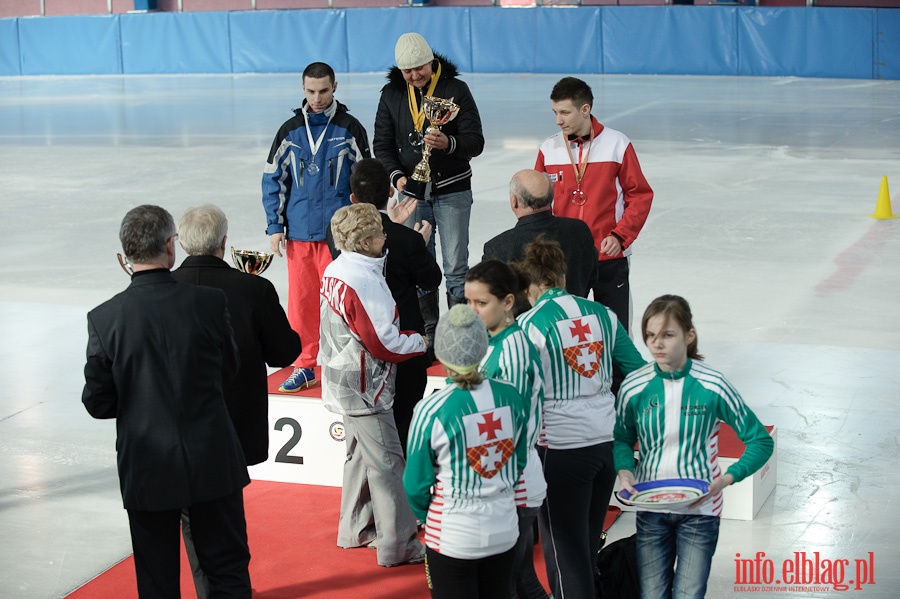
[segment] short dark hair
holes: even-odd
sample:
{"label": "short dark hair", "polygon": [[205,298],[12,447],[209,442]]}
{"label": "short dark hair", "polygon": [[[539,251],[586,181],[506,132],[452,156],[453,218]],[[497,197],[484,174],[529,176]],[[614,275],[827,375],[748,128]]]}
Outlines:
{"label": "short dark hair", "polygon": [[148,264],[165,253],[167,241],[177,233],[173,217],[169,212],[159,206],[151,205],[141,205],[130,210],[123,219],[120,228],[119,236],[125,256],[131,264]]}
{"label": "short dark hair", "polygon": [[551,101],[556,102],[564,100],[571,100],[577,109],[586,104],[593,106],[594,99],[590,86],[582,80],[574,77],[565,77],[557,82],[552,89],[550,97]]}
{"label": "short dark hair", "polygon": [[304,82],[306,78],[319,79],[326,77],[333,83],[335,82],[335,74],[333,69],[328,64],[321,62],[313,62],[306,67],[302,75],[302,79]]}
{"label": "short dark hair", "polygon": [[389,174],[380,160],[372,158],[362,160],[355,164],[351,172],[350,183],[351,192],[359,203],[373,204],[378,210],[386,207],[389,196],[391,184]]}

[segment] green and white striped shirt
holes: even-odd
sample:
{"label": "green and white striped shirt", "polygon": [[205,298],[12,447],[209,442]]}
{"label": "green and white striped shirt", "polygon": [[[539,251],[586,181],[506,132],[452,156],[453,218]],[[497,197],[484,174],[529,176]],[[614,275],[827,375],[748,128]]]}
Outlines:
{"label": "green and white striped shirt", "polygon": [[539,355],[520,327],[516,323],[512,323],[497,334],[490,337],[488,350],[480,365],[480,370],[486,377],[499,379],[512,383],[527,402],[529,417],[527,433],[528,445],[527,465],[516,489],[516,504],[521,507],[539,507],[545,498],[547,485],[543,475],[543,470],[536,448],[540,430],[541,414],[543,407],[543,380]]}
{"label": "green and white striped shirt", "polygon": [[[634,471],[637,482],[674,478],[693,478],[710,482],[722,475],[718,462],[718,434],[720,421],[726,422],[746,445],[746,450],[739,460],[727,469],[737,483],[763,466],[772,454],[774,443],[766,429],[723,375],[702,363],[688,359],[684,369],[674,372],[663,372],[654,362],[630,374],[621,385],[616,404],[617,416],[615,429],[614,458],[616,469]],[[719,516],[722,508],[721,493],[696,509],[677,512]],[[634,446],[639,442],[639,466],[635,469]]]}
{"label": "green and white striped shirt", "polygon": [[461,559],[474,559],[499,554],[511,548],[519,535],[514,490],[527,460],[528,404],[511,383],[486,378],[482,383],[466,390],[453,383],[420,401],[415,407],[410,433],[407,462],[403,480],[408,500],[414,513],[425,525],[425,543],[440,554]]}
{"label": "green and white striped shirt", "polygon": [[611,389],[613,362],[626,374],[646,364],[613,312],[602,304],[571,295],[558,287],[545,292],[531,310],[519,316],[518,321],[539,353],[544,377],[544,397],[543,426],[539,443],[552,449],[568,449],[584,447],[612,441],[615,416],[614,399]]}

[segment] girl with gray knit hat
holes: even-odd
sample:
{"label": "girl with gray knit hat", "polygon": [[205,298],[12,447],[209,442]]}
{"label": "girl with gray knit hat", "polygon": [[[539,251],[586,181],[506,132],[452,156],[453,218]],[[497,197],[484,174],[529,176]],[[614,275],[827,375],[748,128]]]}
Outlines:
{"label": "girl with gray knit hat", "polygon": [[514,489],[526,464],[527,444],[528,404],[512,384],[483,377],[478,367],[488,348],[487,332],[481,319],[466,305],[456,305],[441,318],[436,331],[435,355],[447,369],[451,384],[419,402],[415,409],[409,438],[407,464],[403,480],[409,502],[417,518],[425,524],[426,566],[431,594],[434,599],[506,598],[509,594],[518,529]]}

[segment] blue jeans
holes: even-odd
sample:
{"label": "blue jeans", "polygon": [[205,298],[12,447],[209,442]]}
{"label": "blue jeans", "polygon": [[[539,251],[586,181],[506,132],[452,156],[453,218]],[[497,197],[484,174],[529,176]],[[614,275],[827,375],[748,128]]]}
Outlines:
{"label": "blue jeans", "polygon": [[718,540],[720,518],[713,516],[691,515],[639,511],[636,516],[637,532],[637,557],[642,599],[684,599],[705,597],[712,559]]}
{"label": "blue jeans", "polygon": [[428,244],[428,251],[435,257],[435,236],[440,236],[443,269],[447,294],[463,301],[465,297],[464,287],[468,264],[469,227],[473,198],[471,189],[447,194],[434,194],[429,184],[427,199],[419,201],[416,211],[416,222],[427,221],[433,226],[433,233]]}

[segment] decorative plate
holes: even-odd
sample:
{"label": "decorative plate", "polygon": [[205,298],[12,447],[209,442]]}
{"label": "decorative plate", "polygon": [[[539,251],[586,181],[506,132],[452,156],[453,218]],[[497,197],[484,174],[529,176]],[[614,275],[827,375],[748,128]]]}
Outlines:
{"label": "decorative plate", "polygon": [[684,478],[643,482],[633,485],[636,491],[634,495],[623,488],[615,493],[618,500],[625,505],[649,511],[664,511],[682,509],[687,507],[708,493],[709,483],[698,479]]}

